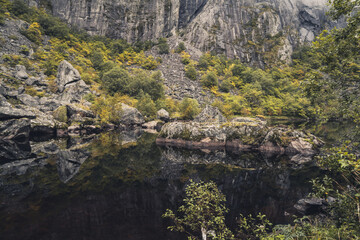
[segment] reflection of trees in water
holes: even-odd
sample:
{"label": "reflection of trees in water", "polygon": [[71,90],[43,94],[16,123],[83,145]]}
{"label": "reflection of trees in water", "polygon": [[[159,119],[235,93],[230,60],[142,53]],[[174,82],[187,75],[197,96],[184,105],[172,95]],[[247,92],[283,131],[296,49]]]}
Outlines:
{"label": "reflection of trees in water", "polygon": [[0,181],[3,187],[0,191],[0,200],[3,204],[0,215],[9,221],[0,221],[0,235],[15,239],[34,237],[40,235],[47,237],[52,233],[56,239],[88,237],[90,239],[118,238],[129,239],[142,239],[146,236],[150,239],[177,239],[166,230],[167,224],[160,217],[166,208],[176,209],[183,198],[184,185],[190,179],[214,180],[227,197],[227,204],[230,209],[229,219],[233,221],[240,213],[255,213],[259,211],[266,213],[273,220],[279,222],[285,221],[284,212],[289,210],[295,202],[306,194],[308,189],[305,184],[317,172],[310,168],[295,169],[284,157],[271,157],[252,152],[229,153],[218,151],[190,151],[173,148],[159,148],[155,143],[156,136],[146,133],[141,135],[134,132],[125,136],[107,133],[97,136],[93,139],[70,139],[66,141],[43,143],[31,147],[42,160],[42,165],[33,165],[20,175],[13,176],[15,172],[0,176]]}

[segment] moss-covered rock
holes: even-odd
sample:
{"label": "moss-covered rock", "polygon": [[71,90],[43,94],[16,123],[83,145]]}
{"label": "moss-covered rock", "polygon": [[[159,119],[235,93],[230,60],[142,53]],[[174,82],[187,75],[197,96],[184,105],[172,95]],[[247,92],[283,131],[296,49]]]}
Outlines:
{"label": "moss-covered rock", "polygon": [[67,108],[66,106],[60,106],[60,107],[55,110],[54,109],[53,115],[56,120],[60,122],[64,122],[64,123],[68,121],[68,117]]}

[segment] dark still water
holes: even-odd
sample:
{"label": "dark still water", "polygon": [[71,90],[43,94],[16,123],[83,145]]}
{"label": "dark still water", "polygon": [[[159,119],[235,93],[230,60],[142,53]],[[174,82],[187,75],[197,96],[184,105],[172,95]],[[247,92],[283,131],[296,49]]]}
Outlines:
{"label": "dark still water", "polygon": [[255,152],[235,153],[183,150],[172,148],[161,148],[155,145],[155,136],[137,129],[126,133],[106,133],[91,137],[81,137],[40,142],[21,143],[1,142],[0,149],[0,239],[140,239],[186,239],[181,235],[172,233],[166,229],[170,222],[160,217],[168,207],[175,210],[179,207],[184,196],[184,185],[191,179],[207,181],[212,179],[226,195],[230,212],[227,217],[229,224],[234,227],[235,219],[240,213],[245,214],[262,212],[274,223],[285,223],[289,221],[287,216],[294,213],[293,205],[301,198],[307,195],[310,189],[309,180],[320,174],[318,169],[310,164],[303,166],[298,165],[285,156],[265,156]]}

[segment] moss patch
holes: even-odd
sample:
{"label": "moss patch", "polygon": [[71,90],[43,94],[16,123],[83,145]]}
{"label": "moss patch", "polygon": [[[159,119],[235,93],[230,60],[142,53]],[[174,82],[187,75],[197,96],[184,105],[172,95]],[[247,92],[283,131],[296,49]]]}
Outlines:
{"label": "moss patch", "polygon": [[67,122],[68,120],[67,111],[67,107],[65,106],[60,106],[60,107],[56,109],[53,113],[54,118],[60,122]]}

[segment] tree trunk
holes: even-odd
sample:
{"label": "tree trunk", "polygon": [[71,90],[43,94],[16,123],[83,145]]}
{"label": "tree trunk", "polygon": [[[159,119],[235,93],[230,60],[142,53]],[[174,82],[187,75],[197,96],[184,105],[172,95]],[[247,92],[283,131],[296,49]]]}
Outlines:
{"label": "tree trunk", "polygon": [[201,227],[202,239],[203,240],[207,240],[207,232],[205,228]]}

